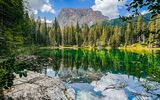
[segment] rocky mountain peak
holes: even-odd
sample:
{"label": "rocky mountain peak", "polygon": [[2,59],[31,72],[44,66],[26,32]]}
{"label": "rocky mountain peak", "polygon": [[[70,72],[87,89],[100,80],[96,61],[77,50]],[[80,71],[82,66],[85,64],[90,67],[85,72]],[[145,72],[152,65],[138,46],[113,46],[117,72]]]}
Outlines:
{"label": "rocky mountain peak", "polygon": [[62,27],[73,24],[74,26],[77,22],[81,25],[85,24],[88,23],[86,24],[90,23],[94,23],[108,19],[108,17],[103,15],[102,14],[100,11],[94,11],[90,8],[80,9],[68,8],[64,8],[64,10],[63,8],[57,17],[59,23],[61,27]]}

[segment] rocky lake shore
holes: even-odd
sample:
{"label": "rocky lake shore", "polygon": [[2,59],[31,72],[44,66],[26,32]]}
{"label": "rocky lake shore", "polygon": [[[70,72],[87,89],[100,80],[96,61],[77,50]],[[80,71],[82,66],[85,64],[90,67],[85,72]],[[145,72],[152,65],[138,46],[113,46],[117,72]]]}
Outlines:
{"label": "rocky lake shore", "polygon": [[[118,75],[107,73],[109,74],[104,76],[98,81],[94,81],[90,83],[92,84],[82,83],[73,83],[68,85],[70,86],[66,86],[66,83],[65,83],[58,78],[53,78],[43,75],[45,74],[40,74],[36,72],[30,71],[28,71],[28,75],[29,76],[20,78],[18,75],[14,81],[14,85],[10,90],[4,91],[4,96],[5,100],[116,100],[133,100],[133,99],[137,100],[141,99],[148,100],[152,99],[159,100],[160,86],[160,84],[155,82],[150,82],[152,83],[146,84],[148,88],[150,86],[150,90],[145,89],[143,85],[145,80],[138,81],[137,79],[133,80],[133,77],[127,78],[127,76],[123,75]],[[98,96],[97,94],[102,94]]]}
{"label": "rocky lake shore", "polygon": [[20,78],[17,74],[14,81],[14,85],[11,89],[7,90],[4,91],[4,99],[7,100],[134,100],[140,100],[138,99],[150,100],[154,99],[156,100],[160,100],[160,84],[157,82],[153,82],[143,78],[138,78],[134,76],[130,75],[120,74],[105,73],[105,74],[92,72],[93,69],[90,69],[90,71],[79,70],[79,73],[83,74],[82,75],[74,73],[77,72],[75,69],[63,68],[65,67],[59,68],[59,69],[56,76],[54,75],[55,71],[49,68],[50,64],[54,62],[54,58],[40,58],[42,57],[31,55],[33,56],[24,55],[26,56],[20,56],[16,58],[20,61],[29,62],[27,63],[31,62],[33,66],[31,67],[34,69],[38,69],[42,67],[45,67],[46,71],[31,71],[27,70],[27,77],[22,77]]}
{"label": "rocky lake shore", "polygon": [[18,75],[14,81],[14,85],[11,90],[4,91],[4,96],[5,100],[13,99],[14,100],[66,100],[70,99],[69,94],[68,96],[67,91],[65,85],[62,81],[58,79],[54,79],[46,76],[42,74],[40,74],[36,72],[28,71],[28,73],[27,77],[22,77],[21,79]]}

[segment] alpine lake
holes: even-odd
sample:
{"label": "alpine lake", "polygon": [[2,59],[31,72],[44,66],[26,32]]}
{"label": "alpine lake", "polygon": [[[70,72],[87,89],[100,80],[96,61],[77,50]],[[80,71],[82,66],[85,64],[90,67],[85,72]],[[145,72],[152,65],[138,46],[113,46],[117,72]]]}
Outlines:
{"label": "alpine lake", "polygon": [[[114,49],[101,49],[103,50],[93,49],[90,50],[86,49],[49,49],[45,48],[37,50],[34,54],[38,56],[38,60],[35,62],[31,62],[36,66],[29,69],[32,70],[37,71],[46,75],[53,78],[60,78],[66,85],[69,90],[73,92],[74,99],[79,100],[102,100],[117,99],[113,97],[108,94],[115,95],[120,98],[124,95],[129,100],[133,100],[145,99],[150,100],[154,99],[156,100],[160,100],[160,51],[156,50],[144,51],[133,51]],[[123,83],[123,86],[115,85]]]}

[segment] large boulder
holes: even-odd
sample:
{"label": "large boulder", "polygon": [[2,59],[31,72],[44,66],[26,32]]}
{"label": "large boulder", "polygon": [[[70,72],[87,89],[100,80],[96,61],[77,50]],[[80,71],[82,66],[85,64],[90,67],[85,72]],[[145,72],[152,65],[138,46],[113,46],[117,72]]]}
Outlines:
{"label": "large boulder", "polygon": [[7,91],[4,91],[4,97],[6,100],[10,99],[17,100],[68,100],[66,93],[66,89],[64,84],[61,80],[57,79],[54,79],[38,73],[29,71],[27,77],[23,77],[21,78],[17,76],[15,80],[14,79],[14,84],[13,88]]}

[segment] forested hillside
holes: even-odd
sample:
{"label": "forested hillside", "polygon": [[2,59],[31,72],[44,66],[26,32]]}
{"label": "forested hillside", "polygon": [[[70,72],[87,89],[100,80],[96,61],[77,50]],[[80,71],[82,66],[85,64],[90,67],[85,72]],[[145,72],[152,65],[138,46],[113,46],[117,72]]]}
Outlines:
{"label": "forested hillside", "polygon": [[[127,21],[124,21],[120,18],[117,18],[109,20],[105,20],[101,23],[104,25],[116,26],[120,26],[128,24],[127,23]],[[149,22],[151,15],[151,13],[146,13],[148,14],[144,14],[143,17],[143,21],[147,23],[146,24]],[[134,20],[138,19],[137,18],[136,16]]]}
{"label": "forested hillside", "polygon": [[25,9],[23,5],[24,2],[21,0],[10,0],[12,1],[4,0],[0,0],[0,49],[0,54],[2,55],[6,55],[8,52],[10,55],[10,51],[15,49],[20,46],[29,45],[35,43],[35,37],[34,37],[36,33],[35,26],[36,24],[32,15],[29,17],[28,13]]}
{"label": "forested hillside", "polygon": [[36,44],[46,46],[56,46],[54,47],[63,46],[68,46],[89,47],[95,47],[99,46],[108,47],[106,46],[113,47],[122,47],[130,45],[137,43],[150,47],[159,47],[159,37],[160,21],[159,16],[156,16],[156,17],[152,19],[147,19],[151,21],[146,21],[143,17],[142,15],[137,16],[132,20],[130,20],[122,23],[126,23],[121,25],[116,25],[96,23],[95,25],[90,26],[87,24],[81,26],[77,21],[77,25],[64,26],[63,28],[60,27],[56,17],[51,27],[47,27],[47,24],[45,20],[45,22],[41,22],[40,16],[37,21],[34,21],[33,17],[29,17],[26,13],[26,19],[28,19],[28,29],[26,34],[24,43],[27,44]]}
{"label": "forested hillside", "polygon": [[[5,2],[2,0],[0,1],[1,6],[0,10],[1,9],[0,15],[1,19],[0,26],[1,26],[0,31],[0,47],[2,48],[0,51],[2,53],[8,50],[9,51],[20,46],[29,45],[53,46],[67,46],[90,47],[95,47],[99,46],[108,47],[122,47],[130,45],[137,43],[150,47],[159,47],[160,37],[159,38],[160,28],[160,22],[159,15],[155,16],[154,18],[148,19],[150,21],[146,21],[146,19],[141,15],[134,17],[133,20],[129,20],[124,22],[119,19],[111,20],[110,22],[102,23],[97,23],[91,26],[86,23],[85,25],[79,25],[78,21],[76,25],[65,26],[61,28],[56,17],[55,20],[54,20],[51,27],[48,26],[46,22],[46,17],[42,23],[40,16],[36,21],[33,14],[29,15],[27,11],[25,9],[24,11],[23,3],[21,0],[17,0]],[[119,21],[119,24],[115,24],[113,23],[118,23]]]}

